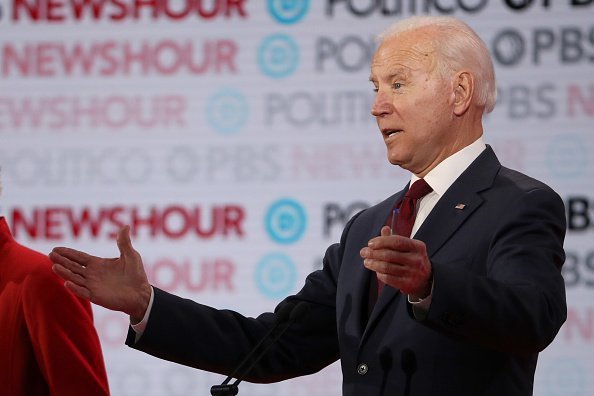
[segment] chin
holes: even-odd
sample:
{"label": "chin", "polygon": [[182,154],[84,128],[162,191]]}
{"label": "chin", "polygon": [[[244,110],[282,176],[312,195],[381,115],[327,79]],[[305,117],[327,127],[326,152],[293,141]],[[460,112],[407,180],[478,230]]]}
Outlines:
{"label": "chin", "polygon": [[387,158],[389,163],[393,165],[400,166],[401,166],[402,162],[395,156],[388,153]]}

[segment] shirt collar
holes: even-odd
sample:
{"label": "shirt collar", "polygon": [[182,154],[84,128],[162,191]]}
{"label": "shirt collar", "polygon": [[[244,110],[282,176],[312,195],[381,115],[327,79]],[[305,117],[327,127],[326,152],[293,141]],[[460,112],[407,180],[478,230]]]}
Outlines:
{"label": "shirt collar", "polygon": [[[442,196],[453,183],[483,151],[486,147],[482,135],[476,141],[450,156],[441,162],[424,177],[425,181],[432,187],[434,192]],[[410,185],[420,178],[412,174]]]}

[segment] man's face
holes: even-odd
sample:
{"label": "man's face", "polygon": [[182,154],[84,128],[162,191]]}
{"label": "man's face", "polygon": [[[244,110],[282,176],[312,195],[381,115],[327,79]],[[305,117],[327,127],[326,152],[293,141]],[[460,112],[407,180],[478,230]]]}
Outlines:
{"label": "man's face", "polygon": [[370,78],[377,92],[371,111],[375,117],[387,147],[389,161],[422,177],[437,164],[450,155],[450,150],[455,144],[456,136],[453,124],[454,114],[453,110],[454,96],[451,82],[441,77],[434,71],[437,61],[436,54],[429,43],[430,36],[427,30],[403,33],[384,41],[377,50],[372,61]]}

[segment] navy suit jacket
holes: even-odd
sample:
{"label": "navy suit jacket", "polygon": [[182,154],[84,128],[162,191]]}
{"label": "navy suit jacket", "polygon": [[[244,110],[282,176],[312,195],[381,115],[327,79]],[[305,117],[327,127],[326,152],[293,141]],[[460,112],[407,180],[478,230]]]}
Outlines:
{"label": "navy suit jacket", "polygon": [[[414,237],[425,242],[433,270],[434,285],[431,307],[423,318],[415,317],[405,295],[387,285],[369,313],[369,289],[375,275],[364,267],[359,252],[380,230],[404,190],[353,217],[344,229],[340,242],[329,247],[324,258],[323,269],[310,274],[301,290],[281,303],[305,301],[310,309],[304,318],[293,324],[246,379],[255,382],[272,382],[315,372],[340,358],[343,369],[343,395],[468,396],[531,396],[538,353],[553,340],[566,317],[565,287],[560,271],[564,261],[565,212],[561,198],[543,183],[502,166],[489,146],[443,195]],[[158,357],[205,370],[228,374],[274,323],[275,314],[267,313],[255,318],[247,318],[235,312],[217,310],[170,294],[155,288],[154,303],[144,335],[135,344],[133,331],[129,333],[127,344]]]}

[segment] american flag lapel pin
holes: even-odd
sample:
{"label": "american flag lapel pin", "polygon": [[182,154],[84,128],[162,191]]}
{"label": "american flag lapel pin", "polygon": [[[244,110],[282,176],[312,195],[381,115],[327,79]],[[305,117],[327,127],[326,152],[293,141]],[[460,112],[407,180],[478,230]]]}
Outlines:
{"label": "american flag lapel pin", "polygon": [[456,209],[462,210],[464,209],[466,205],[462,203],[460,203],[456,205],[455,208]]}

